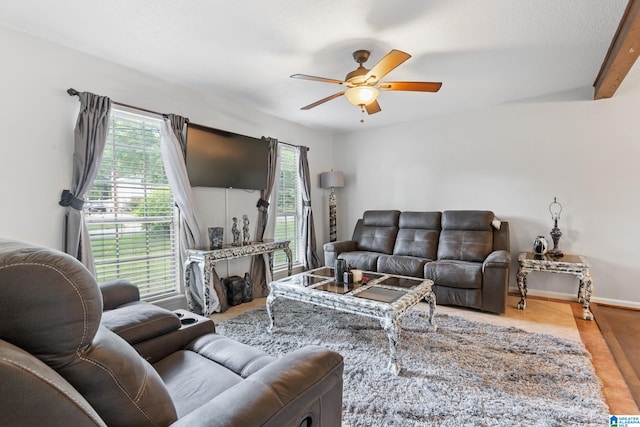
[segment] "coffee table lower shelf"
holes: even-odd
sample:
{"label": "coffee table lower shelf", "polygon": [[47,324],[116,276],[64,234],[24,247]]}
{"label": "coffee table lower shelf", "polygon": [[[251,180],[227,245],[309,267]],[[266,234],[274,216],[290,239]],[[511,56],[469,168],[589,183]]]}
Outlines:
{"label": "coffee table lower shelf", "polygon": [[[269,283],[270,292],[267,298],[266,307],[270,320],[268,331],[273,334],[275,320],[273,305],[276,300],[281,297],[285,299],[294,300],[344,312],[378,319],[389,339],[389,361],[386,368],[392,373],[398,375],[401,369],[400,363],[397,356],[397,349],[401,328],[401,317],[423,299],[430,305],[429,321],[434,331],[438,329],[433,320],[436,307],[436,300],[435,295],[431,289],[433,282],[429,280],[423,280],[420,285],[405,291],[403,296],[392,302],[381,301],[355,296],[350,293],[341,294],[319,290],[295,284],[296,276]],[[364,285],[358,293],[370,290],[373,285]],[[384,277],[401,277],[399,276],[385,275]],[[385,286],[380,289],[390,289]]]}

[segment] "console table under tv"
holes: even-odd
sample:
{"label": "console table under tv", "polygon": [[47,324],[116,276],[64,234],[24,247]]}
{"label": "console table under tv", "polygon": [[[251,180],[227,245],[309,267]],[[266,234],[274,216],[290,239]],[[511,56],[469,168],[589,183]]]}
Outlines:
{"label": "console table under tv", "polygon": [[[270,272],[273,273],[273,252],[280,250],[284,251],[287,258],[287,263],[288,275],[292,275],[292,253],[289,246],[290,241],[275,241],[253,242],[247,245],[240,245],[236,246],[227,244],[220,249],[209,250],[189,249],[186,251],[187,257],[184,267],[184,272],[185,282],[189,284],[190,273],[190,269],[188,268],[191,264],[196,263],[204,279],[203,288],[203,294],[206,300],[209,298],[211,286],[211,273],[214,269],[217,262],[263,254],[268,254]],[[205,307],[209,307],[209,301],[205,301]],[[212,314],[206,312],[205,316]]]}

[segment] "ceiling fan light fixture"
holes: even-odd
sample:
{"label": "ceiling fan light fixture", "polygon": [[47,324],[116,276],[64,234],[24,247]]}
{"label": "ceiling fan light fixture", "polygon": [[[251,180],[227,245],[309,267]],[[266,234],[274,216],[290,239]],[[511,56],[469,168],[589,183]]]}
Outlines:
{"label": "ceiling fan light fixture", "polygon": [[373,102],[375,102],[378,96],[379,92],[377,88],[369,86],[357,86],[348,89],[345,93],[345,95],[348,100],[352,105],[357,106],[367,105]]}

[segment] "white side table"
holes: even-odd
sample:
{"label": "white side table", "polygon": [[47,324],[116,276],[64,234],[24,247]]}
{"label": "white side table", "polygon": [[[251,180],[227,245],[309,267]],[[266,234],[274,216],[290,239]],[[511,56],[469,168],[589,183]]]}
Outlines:
{"label": "white side table", "polygon": [[517,307],[523,310],[526,308],[526,299],[527,293],[526,278],[529,272],[534,271],[571,274],[576,276],[579,279],[578,302],[583,303],[583,319],[588,320],[592,320],[593,316],[589,309],[590,301],[593,289],[593,284],[590,273],[588,260],[583,256],[566,254],[562,257],[557,258],[553,258],[547,255],[540,256],[530,252],[523,252],[518,256],[519,268],[517,274],[517,281],[519,290],[521,295],[521,299]]}

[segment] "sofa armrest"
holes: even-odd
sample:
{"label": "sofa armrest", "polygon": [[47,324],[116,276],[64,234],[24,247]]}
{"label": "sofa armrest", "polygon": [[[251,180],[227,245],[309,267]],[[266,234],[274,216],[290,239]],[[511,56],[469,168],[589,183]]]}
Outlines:
{"label": "sofa armrest", "polygon": [[176,314],[164,308],[145,302],[134,302],[119,307],[119,308],[103,312],[101,323],[105,327],[118,335],[130,344],[134,345],[177,330],[181,328],[181,322]]}
{"label": "sofa armrest", "polygon": [[357,251],[357,242],[350,240],[346,241],[341,241],[325,243],[323,247],[324,250],[325,266],[333,267],[336,259],[341,253],[346,252]]}
{"label": "sofa armrest", "polygon": [[[172,425],[177,426],[286,426],[313,425],[320,427],[341,426],[342,410],[343,358],[337,353],[319,346],[308,346],[290,353],[266,366],[214,398],[209,402],[181,418]],[[307,424],[301,424],[307,417],[312,421]]]}
{"label": "sofa armrest", "polygon": [[509,273],[511,261],[510,253],[504,250],[499,250],[491,253],[485,260],[482,267],[483,278],[482,297],[482,310],[500,314],[505,313],[507,300],[508,290]]}
{"label": "sofa armrest", "polygon": [[111,310],[127,303],[138,301],[140,300],[140,295],[137,286],[126,280],[120,279],[99,283],[99,287],[103,298],[103,310]]}
{"label": "sofa armrest", "polygon": [[490,253],[487,257],[483,262],[483,272],[487,267],[496,268],[505,268],[511,265],[511,258],[510,253],[504,250],[498,250]]}
{"label": "sofa armrest", "polygon": [[134,347],[140,355],[152,364],[177,351],[185,349],[191,342],[205,335],[215,335],[215,324],[210,318],[199,315],[180,309],[170,314],[180,316],[179,328],[160,334],[150,339],[135,344]]}

